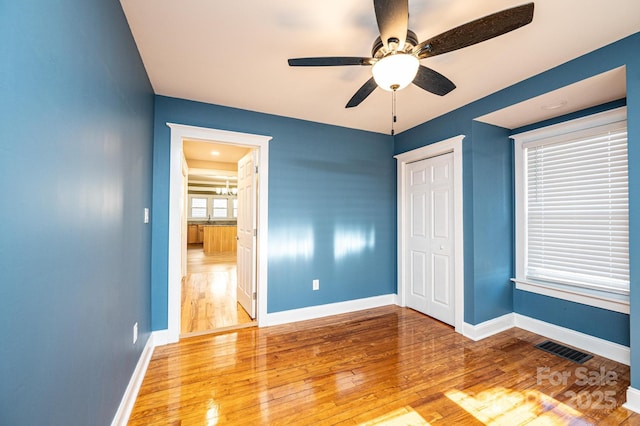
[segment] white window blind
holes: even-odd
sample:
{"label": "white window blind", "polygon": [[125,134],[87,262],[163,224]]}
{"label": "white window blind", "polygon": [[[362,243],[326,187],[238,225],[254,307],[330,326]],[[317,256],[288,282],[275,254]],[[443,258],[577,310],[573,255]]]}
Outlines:
{"label": "white window blind", "polygon": [[537,140],[524,146],[525,231],[526,239],[524,272],[527,279],[555,282],[628,295],[629,285],[628,191],[626,120],[569,134]]}
{"label": "white window blind", "polygon": [[213,198],[213,218],[224,218],[228,216],[228,199],[224,198]]}
{"label": "white window blind", "polygon": [[212,220],[230,220],[237,217],[237,196],[229,195],[189,194],[189,204],[188,219],[197,221]]}
{"label": "white window blind", "polygon": [[207,212],[208,206],[207,208],[208,199],[206,198],[191,197],[191,213],[190,217],[195,218],[207,218]]}

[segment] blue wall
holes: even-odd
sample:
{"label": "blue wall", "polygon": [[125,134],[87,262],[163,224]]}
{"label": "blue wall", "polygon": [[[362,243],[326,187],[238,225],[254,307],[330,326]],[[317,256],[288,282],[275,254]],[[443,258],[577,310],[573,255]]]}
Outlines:
{"label": "blue wall", "polygon": [[[512,265],[513,217],[513,178],[512,143],[508,137],[510,131],[506,129],[478,122],[472,122],[472,141],[470,155],[473,165],[470,186],[469,190],[473,193],[472,203],[466,207],[472,210],[473,260],[473,300],[471,304],[465,304],[465,318],[469,318],[475,324],[509,313],[513,311],[513,286],[510,280],[514,274]],[[490,299],[492,303],[484,303]]]}
{"label": "blue wall", "polygon": [[631,386],[640,390],[640,290],[640,240],[640,190],[640,56],[636,54],[640,46],[640,35],[636,33],[625,46],[628,50],[627,72],[626,76],[627,98],[628,139],[629,143],[628,149],[629,167],[629,210],[630,214],[629,221],[630,244],[629,248],[630,264],[630,283],[631,287],[630,300],[630,337],[631,359]]}
{"label": "blue wall", "polygon": [[[640,150],[636,142],[640,139],[640,56],[636,54],[640,46],[640,34],[636,34],[611,45],[595,51],[458,109],[400,134],[395,137],[395,153],[401,153],[461,134],[466,135],[463,144],[463,186],[465,254],[465,322],[477,324],[511,311],[522,313],[545,321],[574,329],[622,344],[632,344],[632,364],[640,365],[640,331],[633,328],[633,320],[629,331],[629,316],[578,304],[510,291],[505,285],[506,278],[513,273],[513,214],[506,211],[513,205],[513,191],[510,181],[513,167],[511,149],[507,144],[508,131],[474,122],[474,118],[621,66],[626,65],[629,139],[630,216],[631,318],[640,317],[640,298],[635,290],[640,284],[640,216],[632,214],[640,207]],[[632,369],[632,385],[640,387],[640,371]]]}
{"label": "blue wall", "polygon": [[[0,388],[0,425],[105,425],[111,423],[150,331],[150,227],[142,223],[143,209],[151,204],[153,93],[118,1],[72,0],[49,2],[24,1],[0,3],[0,127],[4,136],[0,148]],[[140,337],[136,346],[132,345],[132,325],[139,321]]]}
{"label": "blue wall", "polygon": [[[396,293],[396,169],[391,136],[189,101],[157,96],[155,106],[153,207],[154,211],[152,263],[152,328],[156,330],[167,328],[167,275],[170,129],[166,126],[167,122],[272,136],[269,149],[269,222],[268,313],[387,294]],[[312,279],[320,279],[320,291],[312,291]]]}

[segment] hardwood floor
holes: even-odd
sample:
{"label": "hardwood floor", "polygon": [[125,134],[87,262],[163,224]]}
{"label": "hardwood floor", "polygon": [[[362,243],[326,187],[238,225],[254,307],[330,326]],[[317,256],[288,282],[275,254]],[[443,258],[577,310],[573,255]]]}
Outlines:
{"label": "hardwood floor", "polygon": [[621,407],[629,382],[629,367],[597,356],[579,365],[534,348],[544,337],[515,328],[478,342],[473,342],[454,332],[452,328],[409,309],[389,306],[371,310],[267,328],[249,328],[226,333],[184,339],[180,343],[156,348],[130,418],[130,425],[267,425],[378,425],[383,424],[406,425],[518,425],[629,425],[640,424],[640,416]]}
{"label": "hardwood floor", "polygon": [[187,274],[182,283],[181,302],[181,337],[185,337],[237,327],[254,325],[253,321],[246,312],[237,302],[236,285],[237,269],[235,252],[212,254],[205,254],[201,244],[188,246],[187,255]]}

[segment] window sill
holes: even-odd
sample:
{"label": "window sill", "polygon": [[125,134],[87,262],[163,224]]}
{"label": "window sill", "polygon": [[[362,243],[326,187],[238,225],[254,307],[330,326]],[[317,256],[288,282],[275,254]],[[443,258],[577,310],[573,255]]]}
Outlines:
{"label": "window sill", "polygon": [[513,278],[511,279],[515,284],[517,289],[570,301],[613,311],[622,313],[629,314],[629,299],[628,295],[614,294],[596,290],[590,290],[577,288],[566,285],[554,283]]}

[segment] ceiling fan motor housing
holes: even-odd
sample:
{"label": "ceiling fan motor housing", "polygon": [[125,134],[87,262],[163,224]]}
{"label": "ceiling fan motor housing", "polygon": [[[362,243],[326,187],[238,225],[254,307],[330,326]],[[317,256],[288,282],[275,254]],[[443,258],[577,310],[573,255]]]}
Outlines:
{"label": "ceiling fan motor housing", "polygon": [[[391,52],[385,47],[379,35],[375,40],[372,47],[371,56],[374,58],[379,59],[385,56]],[[403,48],[397,52],[412,53],[413,49],[419,42],[416,34],[412,31],[408,29],[405,44]]]}

